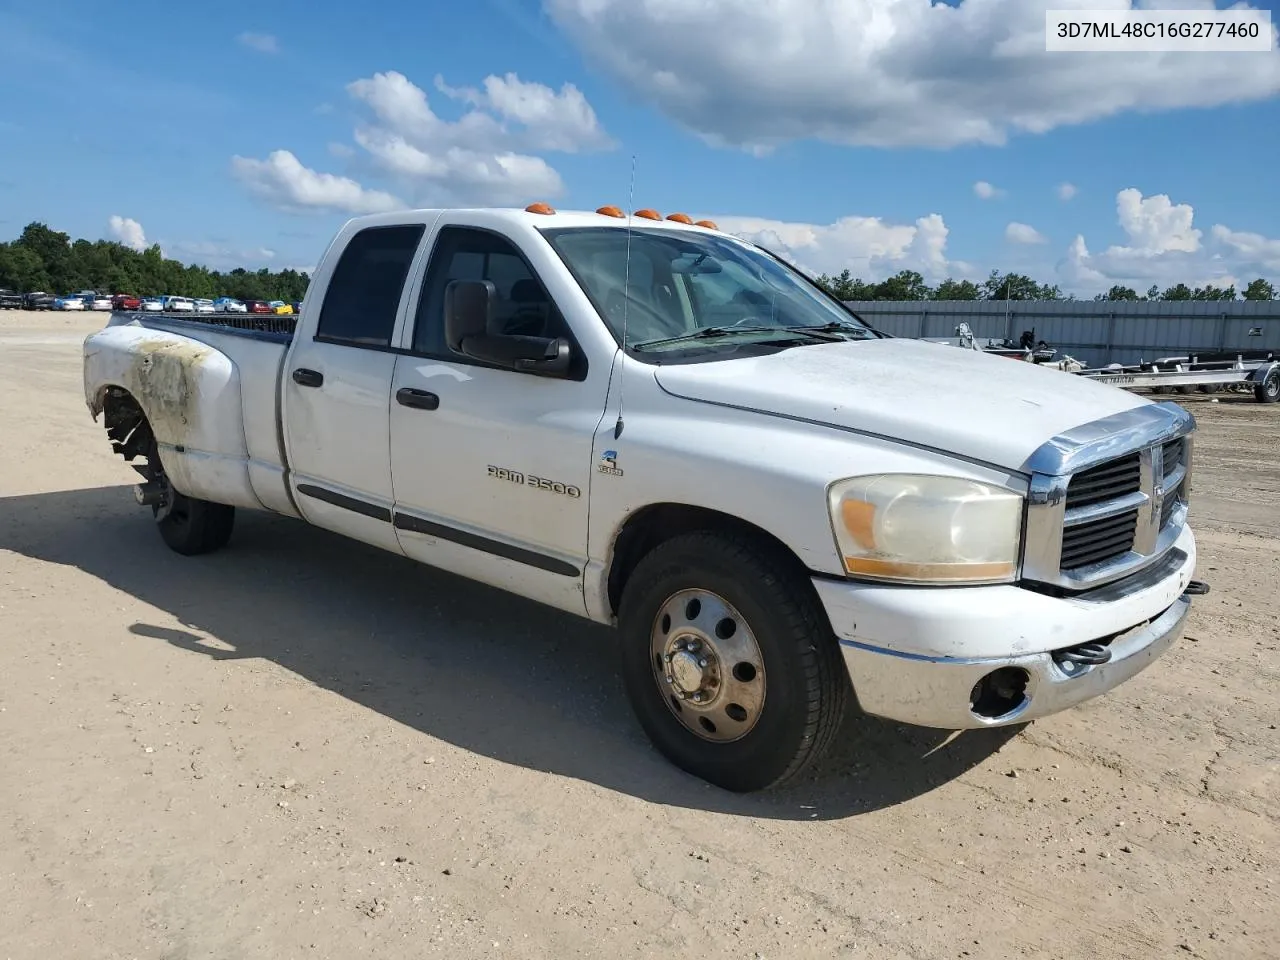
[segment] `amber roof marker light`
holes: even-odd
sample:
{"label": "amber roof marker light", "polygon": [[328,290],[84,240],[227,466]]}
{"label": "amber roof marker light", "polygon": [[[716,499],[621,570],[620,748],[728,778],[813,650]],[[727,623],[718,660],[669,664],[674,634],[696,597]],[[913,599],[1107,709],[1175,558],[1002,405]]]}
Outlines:
{"label": "amber roof marker light", "polygon": [[660,221],[662,218],[661,214],[657,211],[650,208],[645,208],[635,211],[634,216],[641,218]]}
{"label": "amber roof marker light", "polygon": [[615,218],[624,218],[625,214],[619,207],[611,205],[598,207],[595,212],[598,214]]}
{"label": "amber roof marker light", "polygon": [[694,221],[687,215],[683,213],[674,213],[667,216],[666,220],[689,225],[693,225]]}
{"label": "amber roof marker light", "polygon": [[545,202],[536,202],[529,205],[525,208],[526,212],[543,215],[552,215],[556,213],[555,209]]}
{"label": "amber roof marker light", "polygon": [[719,230],[718,225],[712,220],[702,220],[696,221],[696,225],[712,230]]}

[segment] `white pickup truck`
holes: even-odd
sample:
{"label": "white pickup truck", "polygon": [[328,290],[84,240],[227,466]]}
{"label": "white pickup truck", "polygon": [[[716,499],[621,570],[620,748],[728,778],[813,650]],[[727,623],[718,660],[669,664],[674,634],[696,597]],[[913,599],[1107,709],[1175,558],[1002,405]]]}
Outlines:
{"label": "white pickup truck", "polygon": [[356,218],[341,228],[318,267],[298,317],[117,315],[84,342],[85,400],[120,452],[145,478],[135,491],[172,550],[193,555],[227,544],[236,508],[273,511],[618,628],[623,677],[633,709],[654,745],[677,766],[732,791],[760,790],[791,778],[824,750],[838,729],[851,693],[864,713],[950,730],[1027,723],[1106,692],[1148,666],[1180,636],[1195,593],[1196,544],[1186,523],[1194,420],[1184,409],[1026,363],[880,335],[770,252],[678,213],[664,219],[652,211],[564,213],[537,203],[523,210],[416,210]]}

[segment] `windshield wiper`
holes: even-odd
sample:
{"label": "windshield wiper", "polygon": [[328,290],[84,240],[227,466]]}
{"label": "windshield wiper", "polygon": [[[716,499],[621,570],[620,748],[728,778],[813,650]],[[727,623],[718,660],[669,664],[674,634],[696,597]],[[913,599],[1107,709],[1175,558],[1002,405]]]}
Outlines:
{"label": "windshield wiper", "polygon": [[842,333],[854,335],[859,339],[873,339],[869,330],[840,321],[831,321],[825,324],[812,326],[802,326],[790,328],[791,329],[814,333]]}
{"label": "windshield wiper", "polygon": [[700,329],[687,334],[673,337],[652,339],[632,344],[632,349],[642,350],[653,347],[686,342],[692,342],[705,339],[714,339],[737,334],[775,333],[793,335],[798,338],[807,338],[824,340],[829,338],[819,335],[827,332],[822,328],[814,327],[808,328],[792,326],[713,326]]}

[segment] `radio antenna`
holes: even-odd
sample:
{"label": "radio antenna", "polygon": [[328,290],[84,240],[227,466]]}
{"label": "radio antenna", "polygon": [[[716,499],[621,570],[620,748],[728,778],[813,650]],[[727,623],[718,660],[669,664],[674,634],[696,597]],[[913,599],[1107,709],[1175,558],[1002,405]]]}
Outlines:
{"label": "radio antenna", "polygon": [[619,381],[619,409],[614,431],[615,440],[619,438],[624,428],[623,413],[623,393],[626,376],[625,371],[626,364],[628,307],[630,298],[629,287],[632,222],[634,207],[634,194],[636,163],[636,155],[632,155],[628,203],[624,276],[624,296],[622,326],[622,364]]}

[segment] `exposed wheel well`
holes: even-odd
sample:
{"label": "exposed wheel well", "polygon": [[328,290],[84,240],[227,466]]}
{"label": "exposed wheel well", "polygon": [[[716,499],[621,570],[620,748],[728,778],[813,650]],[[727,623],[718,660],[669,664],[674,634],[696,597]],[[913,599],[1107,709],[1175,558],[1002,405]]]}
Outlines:
{"label": "exposed wheel well", "polygon": [[774,553],[785,562],[792,564],[799,573],[806,574],[806,567],[787,545],[764,529],[737,517],[707,508],[677,503],[659,503],[645,507],[630,516],[616,538],[608,578],[608,596],[611,613],[617,612],[625,585],[641,559],[658,545],[676,536],[697,531],[715,531],[744,534],[761,543],[762,547]]}
{"label": "exposed wheel well", "polygon": [[115,453],[121,455],[128,463],[140,455],[146,456],[151,437],[151,429],[141,405],[126,389],[116,386],[110,386],[105,389],[101,402],[103,422]]}

